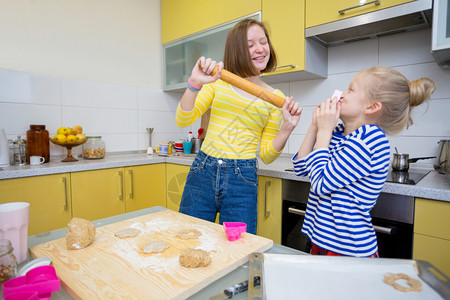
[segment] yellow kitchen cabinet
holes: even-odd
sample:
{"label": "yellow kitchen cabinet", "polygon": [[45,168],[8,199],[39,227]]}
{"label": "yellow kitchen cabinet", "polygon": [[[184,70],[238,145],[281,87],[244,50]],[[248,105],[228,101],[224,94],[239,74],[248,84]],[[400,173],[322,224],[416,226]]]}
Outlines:
{"label": "yellow kitchen cabinet", "polygon": [[46,232],[57,229],[66,227],[72,217],[71,198],[71,178],[69,173],[11,179],[0,180],[0,204],[12,202],[26,202],[30,203],[30,218],[28,230],[28,235],[33,235]]}
{"label": "yellow kitchen cabinet", "polygon": [[424,260],[431,263],[448,276],[450,275],[450,260],[448,256],[450,252],[450,220],[448,217],[450,214],[450,204],[449,202],[415,198],[414,240],[413,247],[413,259]]}
{"label": "yellow kitchen cabinet", "polygon": [[194,1],[176,0],[162,0],[161,4],[162,44],[184,37],[248,15],[257,12],[261,10],[261,0],[230,0],[226,1],[210,0],[198,0]]}
{"label": "yellow kitchen cabinet", "polygon": [[166,164],[167,184],[167,208],[175,211],[179,210],[182,194],[186,183],[186,179],[190,169],[190,166],[173,164],[168,163]]}
{"label": "yellow kitchen cabinet", "polygon": [[106,169],[72,173],[72,193],[73,217],[84,218],[90,220],[95,220],[104,218],[153,206],[166,206],[165,177],[165,167],[163,163],[130,167]]}
{"label": "yellow kitchen cabinet", "polygon": [[[379,1],[379,5],[372,3],[374,1],[366,1],[367,5],[360,6],[360,0],[346,0],[328,1],[306,0],[306,28],[321,25],[323,24],[364,14],[413,1],[415,0],[387,0]],[[343,10],[346,11],[342,15],[338,12]],[[347,10],[347,8],[356,7],[354,6],[359,6],[355,8]]]}
{"label": "yellow kitchen cabinet", "polygon": [[275,49],[278,59],[276,71],[264,74],[266,81],[270,83],[284,82],[288,80],[300,80],[318,78],[323,78],[327,76],[327,48],[315,42],[309,40],[305,40],[305,0],[284,0],[280,6],[280,1],[274,0],[262,0],[262,21],[267,24],[272,44]]}
{"label": "yellow kitchen cabinet", "polygon": [[274,178],[262,176],[258,176],[258,212],[257,231],[257,235],[271,239],[276,243],[281,244],[281,233],[282,211],[282,180],[278,178]]}

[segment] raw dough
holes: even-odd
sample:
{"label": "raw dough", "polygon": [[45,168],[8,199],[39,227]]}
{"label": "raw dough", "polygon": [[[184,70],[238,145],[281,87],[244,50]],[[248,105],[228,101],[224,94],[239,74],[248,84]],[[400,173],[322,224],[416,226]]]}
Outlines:
{"label": "raw dough", "polygon": [[202,233],[199,231],[195,229],[184,229],[186,230],[182,230],[177,233],[176,236],[181,238],[184,239],[194,239],[199,237]]}
{"label": "raw dough", "polygon": [[115,233],[115,236],[121,238],[125,238],[134,237],[140,234],[141,232],[141,231],[135,228],[125,228],[120,230]]}
{"label": "raw dough", "polygon": [[[395,274],[391,273],[386,273],[383,281],[387,284],[392,286],[396,289],[400,291],[405,292],[415,291],[420,292],[422,289],[422,285],[420,281],[412,278],[409,275],[402,273]],[[406,280],[409,287],[406,287],[394,281],[398,280],[399,279],[404,279]]]}
{"label": "raw dough", "polygon": [[68,231],[66,235],[66,243],[68,250],[74,250],[81,249],[87,247],[92,241],[95,236],[96,229],[92,222],[88,220],[83,219],[79,218],[72,218],[68,225]]}
{"label": "raw dough", "polygon": [[143,246],[143,252],[147,254],[156,252],[157,253],[162,252],[169,247],[168,243],[167,243],[164,241],[150,241]]}
{"label": "raw dough", "polygon": [[193,268],[200,267],[204,267],[210,264],[211,260],[211,259],[206,251],[199,249],[190,248],[186,248],[182,250],[182,251],[179,258],[179,261],[182,266]]}

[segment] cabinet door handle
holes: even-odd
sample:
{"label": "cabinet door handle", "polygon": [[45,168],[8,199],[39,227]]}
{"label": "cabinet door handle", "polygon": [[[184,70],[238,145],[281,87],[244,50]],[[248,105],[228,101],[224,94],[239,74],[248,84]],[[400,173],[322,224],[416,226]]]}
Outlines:
{"label": "cabinet door handle", "polygon": [[287,68],[297,68],[298,66],[294,64],[287,64],[289,65],[277,66],[276,69]]}
{"label": "cabinet door handle", "polygon": [[119,200],[123,200],[123,172],[121,171],[119,171],[120,181],[120,191]]}
{"label": "cabinet door handle", "polygon": [[375,232],[381,233],[389,235],[394,235],[396,232],[397,231],[396,228],[373,225]]}
{"label": "cabinet door handle", "polygon": [[381,4],[381,1],[379,0],[374,0],[376,1],[372,1],[365,3],[361,4],[347,8],[337,11],[340,13],[338,14],[344,15],[346,11],[361,7],[363,6],[372,4],[379,5]]}
{"label": "cabinet door handle", "polygon": [[62,177],[62,180],[64,184],[64,188],[65,198],[64,210],[68,210],[68,205],[67,186],[66,177]]}
{"label": "cabinet door handle", "polygon": [[268,185],[269,187],[271,183],[272,182],[268,181],[266,182],[265,183],[265,187],[264,204],[264,215],[265,217],[269,217],[270,215],[270,211],[267,210],[267,201]]}
{"label": "cabinet door handle", "polygon": [[129,170],[130,177],[131,183],[131,193],[129,193],[129,197],[132,198],[134,197],[134,191],[133,180],[134,182],[133,175],[133,171],[131,170]]}

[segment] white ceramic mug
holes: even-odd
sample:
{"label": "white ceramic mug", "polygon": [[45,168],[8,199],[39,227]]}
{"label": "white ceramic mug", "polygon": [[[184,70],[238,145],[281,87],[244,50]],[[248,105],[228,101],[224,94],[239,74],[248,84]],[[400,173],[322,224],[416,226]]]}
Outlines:
{"label": "white ceramic mug", "polygon": [[30,165],[39,165],[45,162],[45,158],[41,156],[31,156],[30,159]]}
{"label": "white ceramic mug", "polygon": [[0,204],[0,239],[5,239],[10,240],[14,249],[13,252],[19,264],[27,259],[28,249],[27,243],[28,235],[28,227],[30,215],[30,204],[26,202],[9,202],[11,203]]}

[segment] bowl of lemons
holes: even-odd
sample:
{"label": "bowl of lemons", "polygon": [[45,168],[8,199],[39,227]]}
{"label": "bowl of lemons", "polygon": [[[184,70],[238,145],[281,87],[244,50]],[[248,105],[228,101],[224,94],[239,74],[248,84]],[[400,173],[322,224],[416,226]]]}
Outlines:
{"label": "bowl of lemons", "polygon": [[83,132],[83,128],[78,125],[71,128],[69,127],[60,127],[57,131],[57,133],[51,140],[52,143],[59,146],[67,148],[67,157],[61,161],[63,162],[70,162],[79,161],[72,156],[72,148],[84,144],[86,141],[86,136]]}

